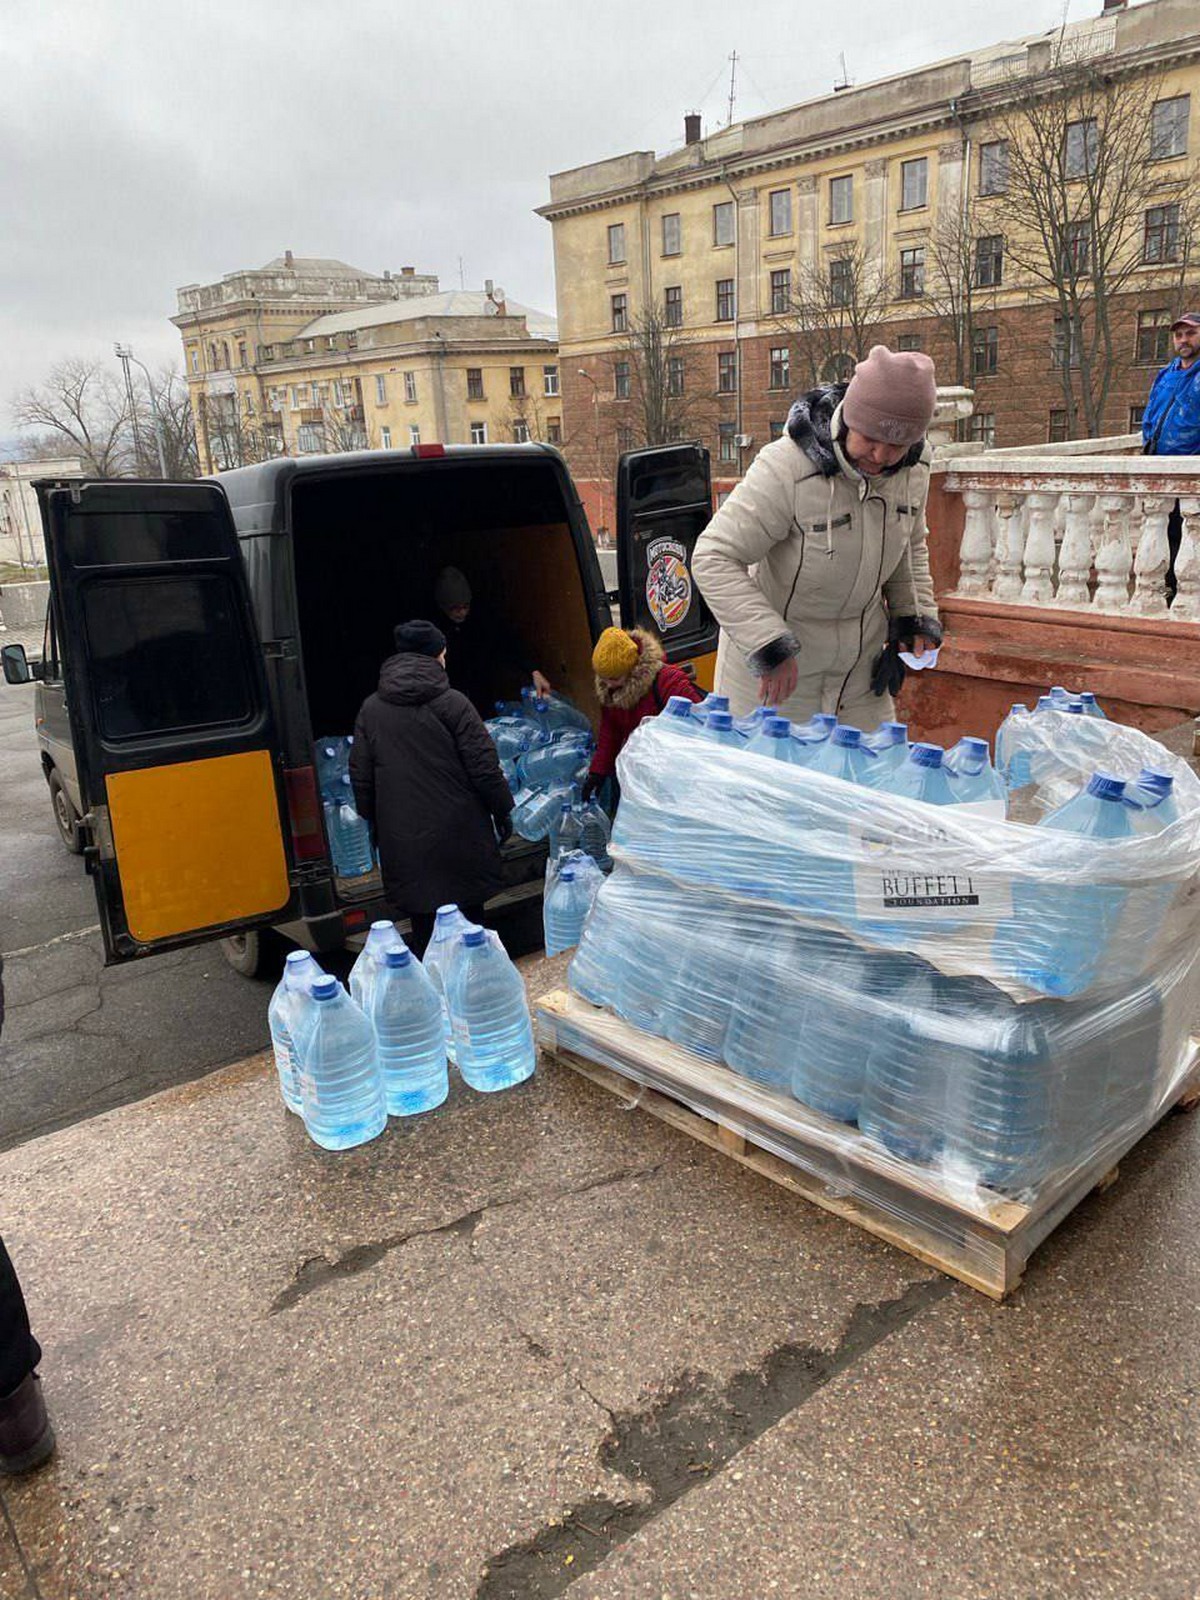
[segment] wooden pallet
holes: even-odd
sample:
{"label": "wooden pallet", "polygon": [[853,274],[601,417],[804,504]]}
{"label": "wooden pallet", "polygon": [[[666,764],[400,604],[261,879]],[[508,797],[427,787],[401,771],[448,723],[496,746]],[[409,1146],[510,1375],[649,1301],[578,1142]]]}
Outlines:
{"label": "wooden pallet", "polygon": [[741,1164],[993,1298],[1001,1300],[1017,1287],[1031,1253],[1091,1190],[1113,1179],[1118,1161],[1174,1105],[1189,1109],[1200,1101],[1200,1042],[1193,1040],[1189,1063],[1157,1116],[1105,1145],[1085,1167],[1044,1191],[1029,1205],[980,1191],[964,1195],[946,1184],[937,1172],[895,1159],[861,1134],[630,1025],[560,989],[537,1003],[536,1023],[539,1042],[552,1059]]}

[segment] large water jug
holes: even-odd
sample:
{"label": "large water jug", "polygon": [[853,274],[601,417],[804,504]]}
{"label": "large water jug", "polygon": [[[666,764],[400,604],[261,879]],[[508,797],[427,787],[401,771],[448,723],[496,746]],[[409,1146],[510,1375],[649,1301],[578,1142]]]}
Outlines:
{"label": "large water jug", "polygon": [[388,1115],[407,1116],[433,1109],[446,1099],[449,1086],[441,999],[429,975],[403,944],[387,949],[381,971],[370,992],[369,1018],[375,1029]]}
{"label": "large water jug", "polygon": [[283,973],[269,1003],[268,1019],[275,1063],[282,1097],[287,1108],[298,1115],[302,1114],[302,1103],[299,1064],[294,1035],[301,1028],[304,1011],[312,1005],[310,990],[313,982],[324,974],[314,957],[306,950],[293,950],[286,958]]}
{"label": "large water jug", "polygon": [[369,824],[357,813],[353,803],[353,792],[348,774],[338,780],[338,799],[324,801],[325,821],[336,873],[343,878],[362,876],[372,871],[374,866],[374,855]]}
{"label": "large water jug", "polygon": [[581,848],[582,828],[582,819],[579,809],[568,800],[562,803],[558,818],[551,832],[549,842],[551,860]]}
{"label": "large water jug", "polygon": [[790,1096],[794,1074],[802,1068],[808,1047],[804,1026],[813,971],[818,959],[819,937],[795,926],[785,925],[761,932],[747,940],[732,999],[726,1032],[724,1059],[732,1070],[782,1094]]}
{"label": "large water jug", "polygon": [[315,761],[319,790],[323,800],[338,797],[340,780],[347,773],[348,755],[348,742],[344,736],[336,735],[318,739],[315,748]]}
{"label": "large water jug", "polygon": [[690,737],[698,736],[700,730],[699,723],[692,713],[696,703],[684,696],[672,696],[667,701],[659,717],[663,725],[672,731]]}
{"label": "large water jug", "polygon": [[909,958],[868,951],[836,935],[825,933],[809,959],[803,981],[805,998],[790,1091],[803,1104],[836,1121],[852,1124],[859,1120],[868,1054],[876,1037],[890,1029],[893,1019],[891,1003],[912,968]]}
{"label": "large water jug", "polygon": [[1100,706],[1094,693],[1089,691],[1081,691],[1078,698],[1083,708],[1083,714],[1088,717],[1101,720],[1107,720],[1106,714]]}
{"label": "large water jug", "polygon": [[706,722],[710,711],[719,711],[728,712],[730,708],[729,696],[713,693],[708,693],[701,702],[692,704],[692,716],[702,723]]}
{"label": "large water jug", "polygon": [[[1058,997],[1069,997],[1083,992],[1105,971],[1109,942],[1127,904],[1127,890],[1122,884],[1102,881],[1074,883],[1017,879],[1013,889],[1014,917],[999,926],[994,943],[995,958],[1003,970],[1041,993]],[[1122,779],[1099,771],[1076,796],[1040,821],[1040,829],[1072,834],[1102,843],[1124,841],[1134,834],[1137,803],[1128,799]]]}
{"label": "large water jug", "polygon": [[904,1161],[921,1163],[933,1161],[941,1151],[944,1134],[946,1098],[952,1059],[941,1018],[947,981],[924,963],[910,959],[906,979],[893,991],[888,1025],[873,1029],[869,1040],[858,1120],[861,1130]]}
{"label": "large water jug", "polygon": [[577,731],[590,738],[592,734],[592,726],[587,716],[565,697],[553,691],[550,691],[540,698],[547,708],[549,721],[552,728]]}
{"label": "large water jug", "polygon": [[568,969],[568,981],[572,990],[593,1005],[616,1010],[619,975],[619,950],[621,935],[621,919],[611,900],[602,894],[597,894],[575,953]]}
{"label": "large water jug", "polygon": [[1170,774],[1143,767],[1134,785],[1132,797],[1141,809],[1134,814],[1135,829],[1140,834],[1153,834],[1179,820],[1179,811],[1174,792],[1174,779]]}
{"label": "large water jug", "polygon": [[778,716],[778,709],[773,706],[759,705],[748,715],[734,719],[734,726],[747,740],[756,732],[766,718]]}
{"label": "large water jug", "polygon": [[490,943],[482,928],[471,928],[461,936],[461,948],[450,970],[448,999],[453,1024],[457,1065],[464,1080],[479,1092],[495,1092],[524,1081],[534,1073],[536,1054],[524,983],[506,953]]}
{"label": "large water jug", "polygon": [[518,772],[524,782],[534,788],[545,789],[571,783],[586,775],[588,752],[573,741],[553,741],[548,744],[530,749],[518,762]]}
{"label": "large water jug", "polygon": [[457,942],[472,925],[455,904],[446,904],[437,909],[433,931],[423,958],[423,965],[439,996],[443,1009],[446,1048],[450,1060],[454,1061],[454,1043],[445,983],[447,965]]}
{"label": "large water jug", "polygon": [[525,839],[536,842],[546,839],[560,817],[564,801],[570,804],[571,788],[559,785],[547,790],[532,790],[515,805],[511,817],[514,831]]}
{"label": "large water jug", "polygon": [[958,803],[967,806],[980,815],[1003,821],[1007,813],[1007,792],[1004,782],[991,764],[987,740],[981,738],[965,737],[945,756],[944,765],[949,772]]}
{"label": "large water jug", "polygon": [[791,722],[787,717],[773,716],[763,717],[756,727],[752,729],[745,743],[745,753],[772,760],[785,762],[792,765],[798,764],[799,759],[798,748],[791,736]]}
{"label": "large water jug", "polygon": [[727,710],[715,709],[709,711],[704,719],[703,728],[704,736],[709,742],[741,750],[745,749],[745,739],[734,729],[732,715]]}
{"label": "large water jug", "polygon": [[547,956],[557,955],[578,945],[596,889],[584,875],[577,875],[574,869],[567,867],[559,873],[557,881],[543,900],[545,952]]}
{"label": "large water jug", "polygon": [[839,724],[834,727],[826,741],[821,744],[805,763],[809,770],[820,772],[854,783],[864,783],[877,758],[867,746],[859,729]]}
{"label": "large water jug", "polygon": [[581,827],[580,846],[605,874],[611,869],[612,861],[609,852],[612,825],[600,802],[594,798],[583,804],[580,809]]}
{"label": "large water jug", "polygon": [[486,725],[501,760],[516,763],[517,759],[525,753],[530,741],[530,728],[524,720],[499,718],[489,721]]}
{"label": "large water jug", "polygon": [[553,738],[554,724],[550,706],[542,699],[533,694],[533,698],[527,702],[526,714],[531,724],[530,748],[551,743]]}
{"label": "large water jug", "polygon": [[1022,734],[1028,728],[1030,713],[1024,703],[1016,703],[1011,708],[996,735],[996,768],[1009,789],[1021,788],[1033,782],[1029,750],[1018,748]]}
{"label": "large water jug", "polygon": [[815,713],[806,723],[793,723],[792,736],[799,746],[800,764],[808,765],[809,761],[829,739],[837,722],[836,715],[825,713]]}
{"label": "large water jug", "polygon": [[887,720],[865,737],[864,743],[876,758],[865,773],[863,781],[871,787],[882,788],[887,786],[890,776],[906,758],[908,750],[907,724]]}
{"label": "large water jug", "polygon": [[890,793],[936,805],[954,805],[959,800],[944,766],[944,753],[942,747],[922,742],[911,745],[905,759],[896,770],[886,787]]}
{"label": "large water jug", "polygon": [[335,977],[321,977],[312,984],[311,993],[315,1006],[297,1034],[300,1062],[303,1118],[311,1139],[326,1150],[341,1150],[368,1142],[385,1128],[387,1116],[384,1088],[374,1028]]}
{"label": "large water jug", "polygon": [[383,967],[387,951],[407,948],[393,922],[386,920],[379,920],[372,923],[363,946],[351,970],[349,983],[351,996],[365,1013],[371,1014],[371,991]]}
{"label": "large water jug", "polygon": [[[721,1061],[732,1002],[732,985],[741,953],[738,940],[726,920],[723,928],[719,907],[712,901],[703,907],[697,898],[684,892],[675,923],[658,956],[658,977],[662,991],[663,1032],[674,1044],[709,1061]],[[694,924],[688,928],[688,913],[694,915]]]}

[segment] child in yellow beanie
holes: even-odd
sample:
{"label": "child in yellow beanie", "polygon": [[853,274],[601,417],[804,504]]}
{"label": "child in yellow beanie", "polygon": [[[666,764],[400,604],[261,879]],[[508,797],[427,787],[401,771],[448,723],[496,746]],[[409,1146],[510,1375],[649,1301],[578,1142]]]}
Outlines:
{"label": "child in yellow beanie", "polygon": [[584,799],[590,799],[606,778],[614,775],[617,757],[635,728],[646,718],[659,714],[671,696],[684,696],[698,703],[704,696],[680,668],[665,662],[660,641],[644,628],[625,630],[612,627],[603,630],[594,648],[592,662],[596,678],[596,693],[602,709],[601,725],[597,746],[583,792]]}

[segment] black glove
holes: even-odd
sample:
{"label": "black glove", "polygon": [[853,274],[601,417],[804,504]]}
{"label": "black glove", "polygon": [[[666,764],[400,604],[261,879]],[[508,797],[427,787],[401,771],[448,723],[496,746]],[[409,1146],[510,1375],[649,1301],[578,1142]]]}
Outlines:
{"label": "black glove", "polygon": [[871,688],[877,697],[889,692],[894,698],[904,683],[907,671],[905,664],[899,657],[899,644],[890,642],[876,658],[872,666],[871,675]]}
{"label": "black glove", "polygon": [[586,803],[593,799],[604,781],[603,776],[590,771],[583,784],[581,794],[582,802]]}
{"label": "black glove", "polygon": [[916,636],[921,635],[934,647],[939,647],[943,640],[943,631],[940,624],[934,619],[926,616],[909,615],[888,617],[888,642],[910,653],[914,650]]}
{"label": "black glove", "polygon": [[513,835],[513,826],[510,812],[502,817],[494,817],[493,821],[498,843],[502,847]]}

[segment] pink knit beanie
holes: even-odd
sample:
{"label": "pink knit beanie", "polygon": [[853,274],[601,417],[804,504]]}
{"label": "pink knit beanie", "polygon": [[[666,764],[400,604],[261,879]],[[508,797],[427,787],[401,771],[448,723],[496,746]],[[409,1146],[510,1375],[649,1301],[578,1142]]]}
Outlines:
{"label": "pink knit beanie", "polygon": [[858,363],[842,402],[841,413],[847,425],[868,438],[894,445],[913,445],[923,437],[933,417],[936,403],[936,388],[933,362],[927,355],[916,352],[893,353],[880,344],[870,350],[867,360]]}

